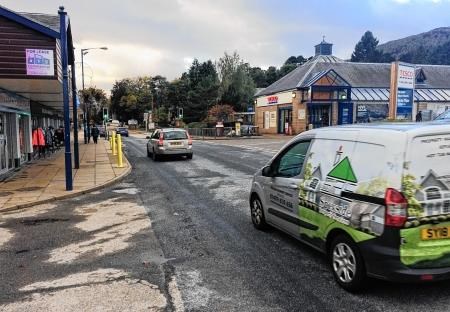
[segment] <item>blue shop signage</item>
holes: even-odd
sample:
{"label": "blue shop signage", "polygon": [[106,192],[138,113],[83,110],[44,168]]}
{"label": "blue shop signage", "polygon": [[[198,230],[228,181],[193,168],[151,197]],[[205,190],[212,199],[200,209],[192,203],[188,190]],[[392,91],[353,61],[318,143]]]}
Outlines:
{"label": "blue shop signage", "polygon": [[400,88],[398,89],[397,98],[397,109],[396,116],[397,114],[397,119],[407,119],[411,120],[412,118],[413,104],[413,94],[414,90],[412,89],[408,89]]}

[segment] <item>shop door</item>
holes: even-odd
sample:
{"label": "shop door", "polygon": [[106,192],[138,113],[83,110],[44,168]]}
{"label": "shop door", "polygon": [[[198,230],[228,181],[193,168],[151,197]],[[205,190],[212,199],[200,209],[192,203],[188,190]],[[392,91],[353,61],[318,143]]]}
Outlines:
{"label": "shop door", "polygon": [[292,125],[292,108],[287,108],[289,109],[279,109],[279,113],[278,128],[278,133],[282,134],[286,134],[289,126]]}
{"label": "shop door", "polygon": [[339,103],[338,108],[338,124],[341,125],[352,124],[353,122],[353,103]]}
{"label": "shop door", "polygon": [[319,128],[323,127],[330,126],[331,114],[331,104],[319,105],[321,104],[309,104],[308,107],[309,124],[313,124],[313,128]]}
{"label": "shop door", "polygon": [[8,160],[7,147],[6,126],[6,114],[2,113],[0,113],[0,174],[2,174],[8,171]]}

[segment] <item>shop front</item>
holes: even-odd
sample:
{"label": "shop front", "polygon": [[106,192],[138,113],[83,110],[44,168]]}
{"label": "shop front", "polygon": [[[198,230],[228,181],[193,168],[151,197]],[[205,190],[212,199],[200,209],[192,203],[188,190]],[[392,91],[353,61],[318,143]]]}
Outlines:
{"label": "shop front", "polygon": [[286,91],[271,95],[257,98],[256,103],[255,125],[259,127],[261,134],[288,134],[294,132],[292,131],[294,112],[293,95],[292,91]]}
{"label": "shop front", "polygon": [[[72,190],[72,157],[70,137],[70,110],[74,110],[73,121],[77,125],[77,110],[71,99],[76,98],[75,67],[74,51],[70,21],[63,7],[59,8],[58,14],[47,14],[15,12],[0,5],[0,26],[3,30],[0,45],[0,87],[11,97],[15,97],[15,105],[12,100],[6,103],[0,102],[0,174],[6,172],[31,158],[33,151],[32,129],[65,126],[64,132],[66,189]],[[73,132],[75,169],[79,167],[78,139],[77,128]],[[40,142],[39,147],[49,145],[50,141]],[[26,101],[26,108],[22,105],[22,101]]]}
{"label": "shop front", "polygon": [[23,163],[29,160],[30,155],[32,151],[30,131],[31,120],[30,117],[30,107],[29,100],[18,95],[2,90],[0,93],[0,176],[19,166]]}

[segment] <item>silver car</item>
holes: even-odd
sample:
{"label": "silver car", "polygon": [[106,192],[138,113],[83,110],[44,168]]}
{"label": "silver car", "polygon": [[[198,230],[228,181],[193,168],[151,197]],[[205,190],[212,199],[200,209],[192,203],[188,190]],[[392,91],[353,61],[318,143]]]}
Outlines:
{"label": "silver car", "polygon": [[147,146],[147,156],[152,157],[154,161],[158,160],[162,157],[166,155],[176,155],[185,156],[189,159],[192,159],[193,155],[192,144],[192,140],[190,136],[187,131],[183,129],[173,128],[169,128],[167,129],[158,129],[149,137],[146,138],[148,139]]}

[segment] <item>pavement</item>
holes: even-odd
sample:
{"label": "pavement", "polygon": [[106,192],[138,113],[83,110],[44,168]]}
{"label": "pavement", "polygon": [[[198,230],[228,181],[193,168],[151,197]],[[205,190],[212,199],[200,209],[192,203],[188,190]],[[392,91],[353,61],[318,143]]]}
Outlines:
{"label": "pavement", "polygon": [[65,186],[64,148],[58,151],[47,158],[36,160],[24,166],[21,170],[5,181],[0,182],[0,212],[26,207],[42,203],[50,202],[54,200],[78,195],[104,187],[122,178],[131,171],[131,167],[124,156],[124,165],[122,169],[117,166],[117,156],[113,156],[109,146],[109,142],[100,137],[97,145],[93,143],[87,144],[79,143],[80,168],[73,171],[73,191],[66,191]]}
{"label": "pavement", "polygon": [[166,265],[167,261],[152,230],[152,223],[132,183],[131,177],[127,176],[124,181],[104,189],[72,198],[7,212],[0,213],[0,312],[29,311],[161,311],[178,312],[184,309],[180,294],[175,280],[171,276],[171,269]]}

